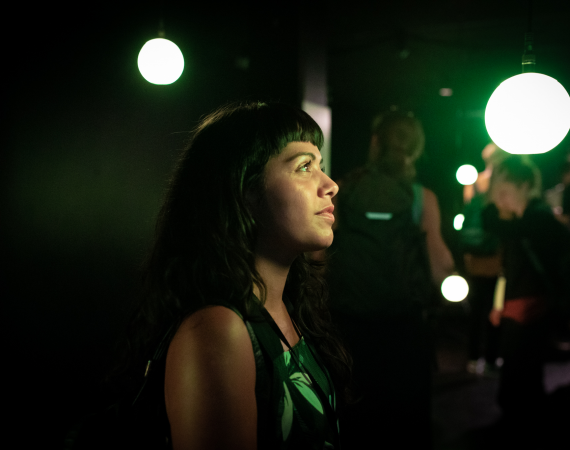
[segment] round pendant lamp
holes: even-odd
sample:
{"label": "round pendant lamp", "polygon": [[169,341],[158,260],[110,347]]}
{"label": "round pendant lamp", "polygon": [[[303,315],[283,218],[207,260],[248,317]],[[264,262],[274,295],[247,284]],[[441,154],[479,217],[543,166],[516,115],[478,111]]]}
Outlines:
{"label": "round pendant lamp", "polygon": [[570,128],[570,97],[562,85],[555,79],[541,73],[524,73],[512,77],[501,83],[491,96],[488,102],[485,113],[485,124],[490,137],[497,146],[510,153],[523,154],[544,153],[554,148],[564,139]]}
{"label": "round pendant lamp", "polygon": [[164,37],[163,25],[161,20],[159,33],[159,37],[146,42],[141,49],[138,56],[138,67],[141,74],[148,82],[158,85],[166,85],[174,83],[181,75],[184,69],[184,57],[178,46],[173,42]]}
{"label": "round pendant lamp", "polygon": [[531,30],[531,4],[529,3],[528,31],[525,35],[525,47],[522,59],[522,74],[515,75],[501,83],[492,94],[487,104],[485,112],[485,122],[488,133],[495,144],[507,152],[517,154],[533,154],[546,152],[557,146],[564,138],[570,129],[570,97],[564,87],[555,79],[546,75],[535,72],[536,61],[533,49],[533,34]]}

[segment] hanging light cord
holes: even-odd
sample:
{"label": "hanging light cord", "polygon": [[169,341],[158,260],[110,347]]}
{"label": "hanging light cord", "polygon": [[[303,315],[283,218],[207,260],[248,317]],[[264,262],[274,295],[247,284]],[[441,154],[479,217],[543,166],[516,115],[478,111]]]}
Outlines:
{"label": "hanging light cord", "polygon": [[159,24],[158,33],[159,38],[165,38],[164,23],[162,16],[161,16],[159,20]]}
{"label": "hanging light cord", "polygon": [[525,35],[525,39],[524,50],[522,57],[522,73],[535,72],[536,58],[533,49],[533,42],[534,38],[531,26],[532,22],[532,0],[529,0],[527,33],[526,31]]}

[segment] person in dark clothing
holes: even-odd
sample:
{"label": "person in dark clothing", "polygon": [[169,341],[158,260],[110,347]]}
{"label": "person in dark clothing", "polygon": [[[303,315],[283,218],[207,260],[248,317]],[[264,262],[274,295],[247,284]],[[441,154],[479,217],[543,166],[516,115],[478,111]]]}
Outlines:
{"label": "person in dark clothing", "polygon": [[536,167],[521,155],[512,155],[503,161],[494,171],[490,191],[490,204],[483,213],[483,221],[485,228],[500,237],[503,248],[503,274],[506,280],[503,309],[495,308],[490,312],[490,319],[493,324],[501,327],[501,353],[503,361],[500,373],[497,401],[502,410],[505,424],[520,437],[527,437],[530,430],[537,429],[537,424],[545,412],[545,393],[543,381],[543,359],[550,314],[555,306],[553,302],[568,295],[566,284],[570,276],[570,234],[559,221],[555,219],[550,208],[540,198],[540,175]]}
{"label": "person in dark clothing", "polygon": [[460,235],[466,274],[469,285],[468,303],[470,307],[468,343],[468,357],[467,372],[481,374],[496,373],[496,361],[498,357],[498,334],[496,328],[491,325],[488,320],[488,315],[493,303],[493,297],[496,283],[501,267],[501,256],[499,250],[499,243],[497,237],[483,230],[481,220],[481,214],[487,203],[487,193],[494,167],[504,159],[508,154],[491,142],[483,150],[481,154],[482,158],[485,163],[485,170],[479,173],[476,182],[471,185],[464,186],[464,220]]}
{"label": "person in dark clothing", "polygon": [[438,203],[433,192],[414,182],[415,162],[423,150],[424,136],[420,121],[406,114],[392,111],[378,116],[373,123],[369,159],[366,165],[355,170],[339,181],[340,191],[335,203],[335,241],[330,249],[328,281],[330,286],[331,312],[353,358],[355,389],[362,399],[346,411],[343,421],[343,448],[368,448],[375,443],[388,442],[400,448],[430,448],[431,444],[431,384],[432,357],[424,315],[425,307],[436,293],[434,283],[440,284],[453,270],[454,262],[441,236]]}

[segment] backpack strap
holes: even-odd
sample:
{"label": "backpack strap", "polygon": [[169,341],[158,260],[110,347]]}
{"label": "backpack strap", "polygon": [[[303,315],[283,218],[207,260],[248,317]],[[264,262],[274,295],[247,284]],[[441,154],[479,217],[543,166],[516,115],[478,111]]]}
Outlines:
{"label": "backpack strap", "polygon": [[413,193],[413,197],[412,212],[414,223],[418,226],[421,222],[422,214],[423,210],[424,196],[423,186],[417,182],[412,184]]}

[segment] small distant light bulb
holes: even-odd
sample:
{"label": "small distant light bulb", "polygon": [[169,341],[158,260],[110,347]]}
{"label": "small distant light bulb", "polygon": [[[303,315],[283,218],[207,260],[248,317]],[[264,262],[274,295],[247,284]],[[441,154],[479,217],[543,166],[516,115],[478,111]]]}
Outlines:
{"label": "small distant light bulb", "polygon": [[441,88],[439,91],[440,96],[447,97],[452,96],[453,94],[453,90],[450,88]]}
{"label": "small distant light bulb", "polygon": [[460,230],[462,229],[465,218],[463,214],[457,214],[454,218],[453,223],[454,229],[459,231]]}
{"label": "small distant light bulb", "polygon": [[182,53],[176,44],[164,38],[157,38],[146,42],[139,52],[138,61],[138,66],[142,75],[148,82],[159,85],[164,85],[171,84],[179,78],[184,69],[184,59]]}
{"label": "small distant light bulb", "polygon": [[459,167],[456,173],[456,178],[460,184],[465,185],[469,185],[473,184],[477,180],[478,174],[477,170],[473,165],[466,164]]}
{"label": "small distant light bulb", "polygon": [[468,284],[466,280],[462,277],[458,275],[451,275],[444,280],[441,286],[441,291],[445,299],[451,302],[458,302],[463,300],[467,297],[469,290]]}

